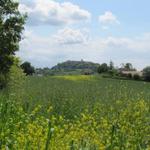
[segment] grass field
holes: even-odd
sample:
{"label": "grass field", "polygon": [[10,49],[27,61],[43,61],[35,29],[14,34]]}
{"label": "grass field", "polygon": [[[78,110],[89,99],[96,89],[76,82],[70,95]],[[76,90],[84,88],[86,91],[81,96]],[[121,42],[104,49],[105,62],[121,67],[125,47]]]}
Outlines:
{"label": "grass field", "polygon": [[0,123],[0,149],[20,149],[55,150],[132,150],[150,150],[150,83],[134,81],[107,79],[97,76],[54,76],[50,77],[28,77],[25,81],[24,86],[20,88],[14,88],[9,91],[0,92],[0,116],[1,114]]}

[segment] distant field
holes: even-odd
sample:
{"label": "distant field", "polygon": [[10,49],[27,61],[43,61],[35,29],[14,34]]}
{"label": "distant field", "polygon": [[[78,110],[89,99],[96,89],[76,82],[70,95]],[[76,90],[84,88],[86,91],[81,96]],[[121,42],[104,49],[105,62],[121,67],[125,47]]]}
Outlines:
{"label": "distant field", "polygon": [[[150,97],[150,83],[135,81],[128,81],[111,79],[107,79],[97,76],[86,76],[82,75],[84,76],[71,76],[37,77],[29,77],[23,89],[25,94],[24,99],[25,103],[26,102],[28,101],[31,106],[34,105],[40,104],[45,105],[49,104],[49,103],[55,106],[56,112],[61,114],[65,112],[63,111],[75,111],[75,113],[79,113],[82,109],[84,109],[86,105],[91,107],[96,104],[94,103],[102,102],[108,104],[106,105],[111,105],[114,101],[119,100],[125,101],[126,100],[138,100],[143,99],[149,101]],[[66,103],[69,108],[68,110],[62,106],[66,105]]]}
{"label": "distant field", "polygon": [[[0,111],[2,115],[5,111],[5,117],[1,117],[1,125],[3,136],[0,136],[3,140],[0,141],[0,143],[7,143],[11,148],[11,146],[17,149],[29,147],[29,149],[44,149],[77,150],[81,149],[92,150],[110,150],[129,149],[133,150],[140,149],[145,150],[150,148],[149,134],[150,126],[149,128],[150,114],[150,83],[135,81],[119,80],[102,78],[101,76],[86,76],[61,76],[39,77],[29,77],[27,78],[23,87],[17,90],[9,96],[10,101],[14,101],[14,105],[10,107],[6,102],[1,93],[1,102]],[[8,142],[6,137],[10,138],[13,144]],[[10,127],[9,131],[6,130]]]}

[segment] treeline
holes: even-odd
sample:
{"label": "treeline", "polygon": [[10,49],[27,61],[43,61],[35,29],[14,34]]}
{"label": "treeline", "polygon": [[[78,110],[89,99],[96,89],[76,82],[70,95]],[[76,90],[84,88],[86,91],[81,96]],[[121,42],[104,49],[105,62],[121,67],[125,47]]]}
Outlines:
{"label": "treeline", "polygon": [[104,77],[114,78],[118,79],[122,79],[139,80],[150,81],[150,67],[147,67],[145,68],[141,71],[137,71],[137,69],[130,63],[126,63],[121,65],[121,67],[116,67],[112,61],[111,60],[109,64],[105,63],[99,64],[98,63],[88,62],[82,60],[80,61],[68,61],[61,63],[60,63],[55,66],[51,68],[36,68],[36,69],[28,62],[23,63],[21,66],[24,71],[25,74],[26,72],[26,75],[32,75],[32,74],[40,76],[55,75],[73,75],[77,74],[82,75],[80,74],[86,75],[99,74],[103,76]]}
{"label": "treeline", "polygon": [[149,66],[144,68],[142,71],[137,71],[136,68],[135,69],[131,63],[121,64],[123,65],[119,68],[120,67],[114,67],[114,64],[111,60],[109,65],[106,64],[108,63],[104,63],[100,65],[99,66],[97,70],[98,73],[103,75],[103,77],[110,77],[118,79],[130,79],[135,80],[150,81],[150,68]]}

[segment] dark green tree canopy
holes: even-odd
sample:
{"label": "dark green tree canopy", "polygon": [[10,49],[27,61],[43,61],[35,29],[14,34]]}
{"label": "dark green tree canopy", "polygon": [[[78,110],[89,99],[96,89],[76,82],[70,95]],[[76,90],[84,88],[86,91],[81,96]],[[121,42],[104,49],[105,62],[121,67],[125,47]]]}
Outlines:
{"label": "dark green tree canopy", "polygon": [[24,62],[21,66],[21,67],[26,75],[31,75],[36,72],[35,71],[35,70],[33,66],[32,66],[30,62]]}
{"label": "dark green tree canopy", "polygon": [[133,68],[132,64],[130,63],[126,63],[124,67],[124,68],[128,70],[132,70]]}
{"label": "dark green tree canopy", "polygon": [[107,64],[105,63],[104,63],[99,66],[97,71],[99,72],[97,73],[103,73],[108,72],[109,68]]}
{"label": "dark green tree canopy", "polygon": [[150,66],[147,67],[143,69],[143,74],[144,80],[149,81],[150,81]]}
{"label": "dark green tree canopy", "polygon": [[113,61],[110,61],[109,65],[109,69],[112,70],[114,69],[114,65]]}
{"label": "dark green tree canopy", "polygon": [[12,0],[0,0],[0,74],[6,75],[9,71],[10,67],[13,65],[15,52],[18,50],[19,50],[19,42],[21,41],[22,31],[23,31],[26,18],[26,15],[22,15],[19,11],[18,9],[19,3]]}

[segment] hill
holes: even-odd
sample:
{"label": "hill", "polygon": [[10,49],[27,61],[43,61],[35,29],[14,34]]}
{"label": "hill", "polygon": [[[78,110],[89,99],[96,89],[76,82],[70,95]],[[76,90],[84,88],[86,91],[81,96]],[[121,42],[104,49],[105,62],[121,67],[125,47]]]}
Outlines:
{"label": "hill", "polygon": [[99,65],[100,64],[96,63],[80,60],[82,61],[71,61],[69,60],[62,63],[59,63],[55,66],[51,68],[51,71],[55,73],[73,74],[92,74],[96,73],[97,69]]}

